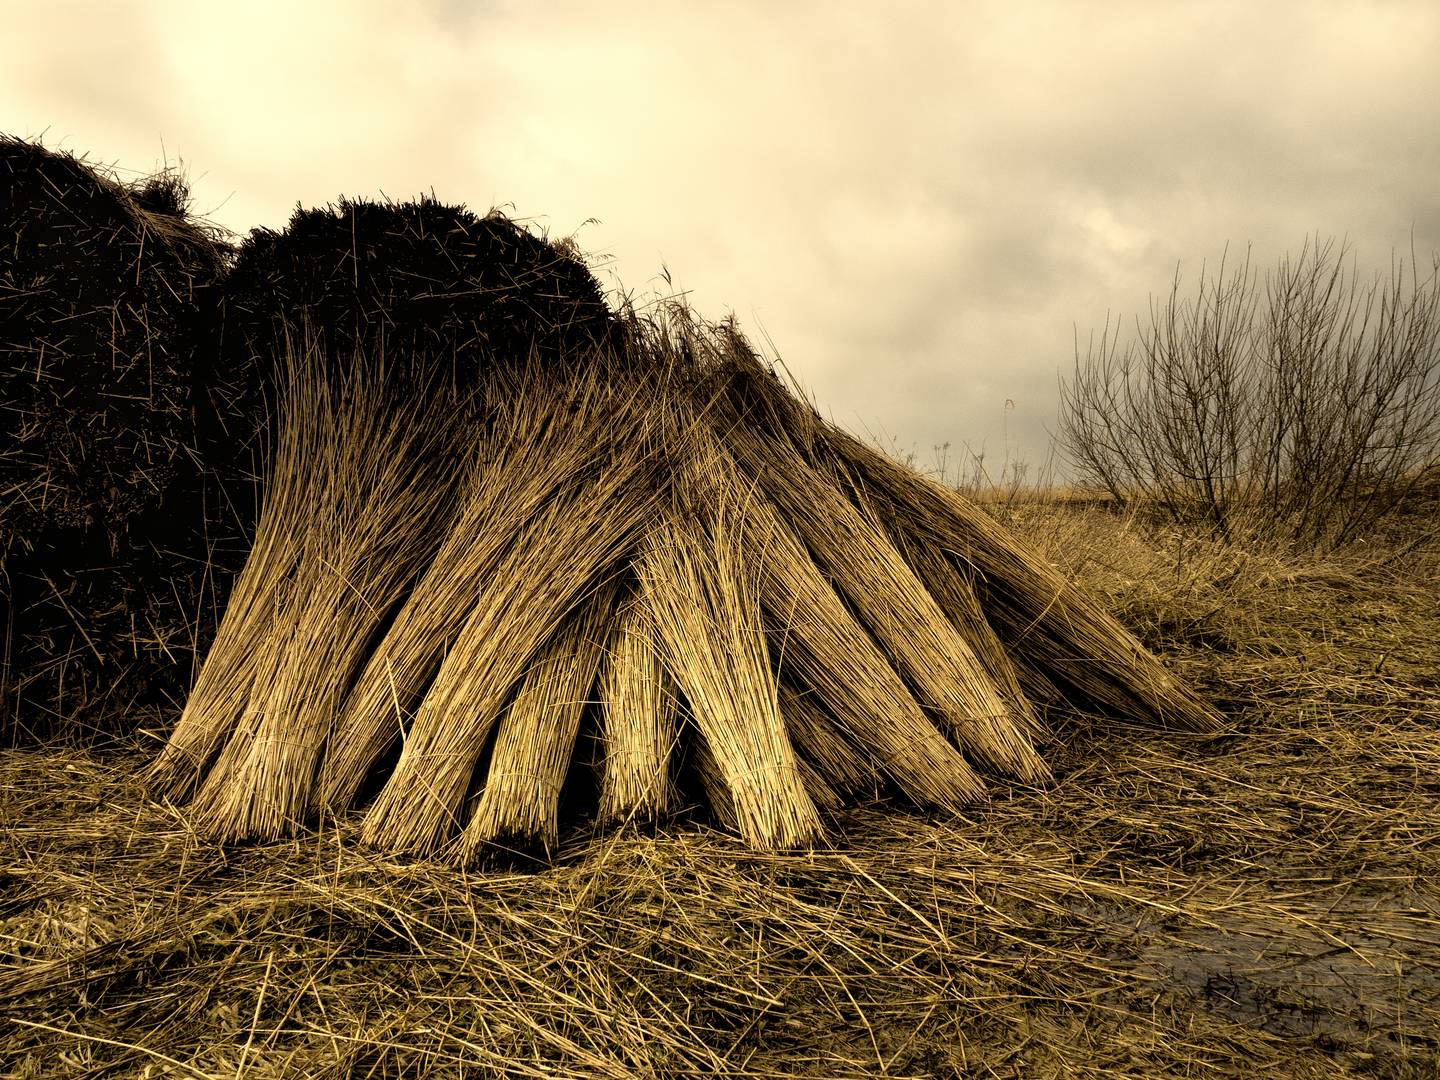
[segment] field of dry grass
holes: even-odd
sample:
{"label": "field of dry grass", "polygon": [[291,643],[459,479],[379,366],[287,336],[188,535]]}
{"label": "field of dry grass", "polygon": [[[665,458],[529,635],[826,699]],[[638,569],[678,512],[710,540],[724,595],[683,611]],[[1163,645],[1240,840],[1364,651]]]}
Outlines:
{"label": "field of dry grass", "polygon": [[757,854],[696,816],[647,835],[570,825],[551,868],[485,872],[375,855],[346,822],[295,840],[218,849],[195,835],[185,811],[149,801],[135,778],[160,745],[153,738],[103,750],[53,747],[0,753],[0,1077],[659,1077],[1440,1076],[1440,564],[1432,548],[1391,558],[1404,535],[1323,562],[1224,549],[1183,533],[1147,533],[1098,507],[1030,500],[996,509],[1057,565],[1095,590],[1130,627],[1223,708],[1233,728],[1217,738],[1133,731],[1088,718],[1056,718],[1044,753],[1057,782],[1045,790],[1016,785],[962,818],[870,805],[828,821],[828,847],[803,854]]}

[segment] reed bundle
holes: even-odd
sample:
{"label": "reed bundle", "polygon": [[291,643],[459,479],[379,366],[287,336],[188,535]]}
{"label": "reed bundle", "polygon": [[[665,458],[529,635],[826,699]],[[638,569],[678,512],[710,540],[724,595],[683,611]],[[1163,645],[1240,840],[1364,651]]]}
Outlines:
{"label": "reed bundle", "polygon": [[619,609],[610,635],[600,686],[603,759],[601,767],[600,816],[607,821],[657,818],[673,808],[675,797],[669,765],[680,736],[679,700],[673,677],[661,659],[648,614],[637,597]]}
{"label": "reed bundle", "polygon": [[[706,327],[683,311],[672,318],[664,339],[670,348],[683,347],[708,370],[708,387],[733,428],[789,448],[813,468],[837,480],[850,499],[869,509],[906,550],[936,553],[952,568],[939,592],[953,595],[959,590],[972,590],[982,614],[1011,659],[1019,682],[1033,701],[1057,701],[1094,708],[1142,723],[1209,731],[1219,730],[1221,719],[1107,612],[1014,538],[1004,527],[957,491],[904,466],[824,420],[768,371],[732,323]],[[975,607],[965,600],[952,610],[962,632]],[[932,574],[937,568],[933,558],[925,557]]]}
{"label": "reed bundle", "polygon": [[537,841],[548,855],[559,840],[559,800],[585,711],[592,703],[592,692],[602,659],[607,630],[614,620],[620,588],[614,580],[603,582],[588,600],[565,620],[524,675],[515,696],[498,725],[483,788],[463,837],[462,849],[469,855],[487,844],[517,844],[528,847]]}
{"label": "reed bundle", "polygon": [[958,570],[966,567],[975,579],[977,596],[989,622],[1017,664],[1021,680],[1033,683],[1030,693],[1041,699],[1055,695],[1074,706],[1086,707],[1143,724],[1205,732],[1221,729],[1219,714],[1173,674],[1106,610],[1071,584],[1045,561],[1026,549],[999,524],[957,492],[904,467],[846,433],[833,428],[825,432],[829,450],[843,462],[908,542],[938,552]]}
{"label": "reed bundle", "polygon": [[[954,560],[941,548],[919,545],[902,528],[884,524],[884,529],[903,559],[958,633],[962,636],[999,691],[1019,729],[1028,738],[1038,737],[1043,729],[1035,706],[1022,687],[1019,671],[1009,651],[989,623],[974,589],[973,578],[964,572],[964,564]],[[871,509],[870,514],[878,522],[884,520]],[[1053,700],[1052,694],[1041,700]]]}
{"label": "reed bundle", "polygon": [[[842,804],[853,798],[868,801],[878,798],[885,785],[883,770],[873,758],[857,749],[844,735],[840,723],[828,713],[813,694],[797,690],[783,681],[778,687],[781,717],[802,764],[813,772],[813,777]],[[812,784],[807,778],[807,789]]]}
{"label": "reed bundle", "polygon": [[539,366],[526,365],[516,372],[492,372],[485,424],[471,435],[476,463],[465,482],[461,508],[432,561],[402,605],[341,708],[332,750],[320,787],[321,804],[339,810],[350,805],[375,764],[398,741],[484,591],[504,571],[505,558],[522,565],[527,557],[522,541],[535,538],[534,520],[560,500],[575,503],[577,483],[607,467],[614,454],[614,431],[632,429],[639,444],[644,444],[646,421],[631,391],[607,385],[591,371],[557,386]]}
{"label": "reed bundle", "polygon": [[[619,573],[629,552],[637,546],[658,497],[656,446],[645,430],[644,415],[611,416],[611,421],[631,420],[623,442],[608,438],[589,472],[569,476],[531,518],[491,524],[489,533],[475,538],[483,554],[500,535],[508,539],[500,559],[482,579],[481,588],[406,729],[398,762],[367,814],[363,834],[367,841],[395,850],[431,851],[465,824],[461,817],[464,800],[491,732],[518,681],[559,623],[605,578]],[[459,566],[432,566],[431,573],[464,572],[465,554]]]}
{"label": "reed bundle", "polygon": [[723,461],[719,447],[710,443],[690,457],[680,471],[676,501],[651,534],[638,568],[642,593],[662,659],[688,706],[688,716],[705,748],[704,771],[726,789],[735,826],[747,840],[761,847],[789,848],[807,844],[820,836],[820,820],[805,786],[779,710],[778,687],[769,656],[761,611],[758,571],[745,546],[742,519],[746,491],[733,484],[713,483]]}
{"label": "reed bundle", "polygon": [[304,359],[291,366],[263,491],[262,505],[250,554],[231,589],[229,603],[180,718],[149,773],[157,792],[177,800],[190,797],[211,761],[238,724],[250,698],[252,687],[270,662],[264,656],[265,645],[285,609],[289,591],[305,547],[306,531],[294,524],[306,521],[316,496],[334,497],[311,483],[312,470],[335,447],[336,439],[327,437],[327,429],[339,421],[333,410],[324,406],[328,389],[306,376]]}
{"label": "reed bundle", "polygon": [[845,604],[778,510],[764,499],[753,498],[745,505],[744,534],[746,549],[761,562],[761,601],[769,634],[794,681],[823,701],[847,734],[876,759],[903,793],[921,804],[957,808],[982,798],[985,785],[963,756],[927,716],[891,662]]}
{"label": "reed bundle", "polygon": [[798,457],[737,426],[729,442],[737,456],[803,540],[812,556],[894,665],[915,689],[919,701],[942,719],[962,749],[987,766],[1032,781],[1043,781],[1049,774],[989,673],[875,522],[868,520],[831,479],[819,474]]}

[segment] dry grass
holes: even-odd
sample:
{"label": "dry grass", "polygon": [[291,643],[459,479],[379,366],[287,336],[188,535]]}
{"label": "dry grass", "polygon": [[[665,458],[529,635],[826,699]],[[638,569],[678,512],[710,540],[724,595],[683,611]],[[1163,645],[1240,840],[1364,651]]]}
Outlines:
{"label": "dry grass", "polygon": [[654,834],[564,828],[552,866],[534,873],[476,872],[378,854],[356,844],[356,818],[297,839],[223,850],[195,835],[188,815],[149,801],[134,779],[146,749],[9,751],[0,760],[0,1040],[7,1076],[351,1077],[599,1076],[1428,1077],[1440,1076],[1440,684],[1432,564],[1420,557],[1383,568],[1232,555],[1189,537],[1148,538],[1109,515],[1039,507],[1015,527],[1095,588],[1175,666],[1225,702],[1236,730],[1219,738],[1120,729],[1091,718],[1051,736],[1044,750],[1058,783],[1006,792],[972,817],[860,806],[830,818],[829,845],[805,854],[766,855],[697,821]]}

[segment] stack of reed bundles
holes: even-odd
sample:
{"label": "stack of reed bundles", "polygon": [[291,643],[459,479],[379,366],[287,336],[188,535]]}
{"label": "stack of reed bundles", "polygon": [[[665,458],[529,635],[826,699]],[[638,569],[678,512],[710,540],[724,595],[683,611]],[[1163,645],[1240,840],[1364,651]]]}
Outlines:
{"label": "stack of reed bundles", "polygon": [[[569,822],[561,816],[577,773],[588,773],[589,812],[603,823],[658,819],[695,800],[757,848],[796,849],[822,842],[830,816],[881,795],[953,813],[981,802],[993,785],[1050,783],[1041,755],[1053,709],[1101,709],[1124,721],[1216,730],[1220,719],[1113,620],[969,503],[843,435],[785,387],[731,324],[706,325],[675,304],[645,317],[625,311],[616,339],[586,342],[561,358],[494,354],[452,408],[367,373],[364,352],[294,364],[256,549],[185,716],[153,774],[165,794],[193,797],[198,823],[221,838],[283,836],[324,815],[360,814],[362,840],[387,850],[470,862],[503,852],[553,853]],[[348,371],[345,393],[327,398],[336,370]]]}

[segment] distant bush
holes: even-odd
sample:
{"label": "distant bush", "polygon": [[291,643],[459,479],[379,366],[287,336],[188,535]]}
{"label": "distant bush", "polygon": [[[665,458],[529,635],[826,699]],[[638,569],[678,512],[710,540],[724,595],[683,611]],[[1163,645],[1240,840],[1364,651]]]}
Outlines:
{"label": "distant bush", "polygon": [[1124,342],[1108,320],[1098,343],[1092,338],[1083,359],[1077,345],[1074,375],[1062,382],[1059,444],[1086,482],[1102,487],[1123,505],[1139,498],[1177,521],[1207,523],[1226,540],[1259,533],[1305,547],[1334,548],[1358,538],[1440,472],[1440,254],[1423,280],[1415,262],[1393,261],[1389,278],[1361,282],[1346,248],[1318,238],[1259,278],[1248,259],[1229,272],[1223,260],[1212,278],[1202,272],[1194,298],[1182,299],[1179,268],[1166,301],[1152,300],[1148,325],[1136,322],[1136,340]]}

